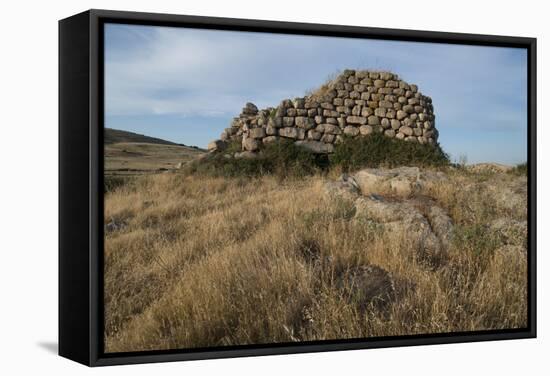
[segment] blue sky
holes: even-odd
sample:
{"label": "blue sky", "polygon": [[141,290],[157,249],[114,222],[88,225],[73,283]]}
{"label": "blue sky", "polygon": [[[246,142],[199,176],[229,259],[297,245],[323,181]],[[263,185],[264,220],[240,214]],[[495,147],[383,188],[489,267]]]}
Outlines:
{"label": "blue sky", "polygon": [[276,106],[282,99],[303,96],[307,90],[317,88],[330,76],[346,68],[391,70],[409,83],[417,84],[422,93],[432,97],[442,146],[454,161],[465,155],[469,163],[490,161],[511,164],[523,162],[527,160],[527,55],[524,49],[358,39],[207,30],[166,27],[108,24],[105,28],[105,126],[149,135],[180,143],[205,147],[208,142],[218,137],[249,100],[259,107]]}

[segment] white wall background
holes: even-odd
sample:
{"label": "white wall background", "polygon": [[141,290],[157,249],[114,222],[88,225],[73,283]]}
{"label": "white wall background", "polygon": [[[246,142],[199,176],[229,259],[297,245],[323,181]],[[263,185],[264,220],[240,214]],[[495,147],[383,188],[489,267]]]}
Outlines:
{"label": "white wall background", "polygon": [[550,370],[549,353],[548,296],[550,287],[549,258],[546,252],[550,243],[546,230],[550,222],[545,214],[550,208],[547,192],[550,188],[547,166],[550,162],[550,152],[541,141],[538,146],[538,204],[539,220],[538,261],[539,339],[524,340],[295,355],[89,369],[55,355],[57,338],[57,36],[57,20],[90,8],[97,8],[214,16],[458,32],[538,37],[538,140],[550,140],[550,131],[545,126],[548,101],[548,60],[550,32],[546,2],[532,0],[487,2],[467,0],[449,2],[433,0],[354,1],[340,0],[328,6],[323,3],[291,0],[248,1],[244,0],[218,1],[117,0],[34,2],[21,0],[4,2],[1,9],[0,57],[0,162],[1,166],[0,191],[0,374],[7,375],[42,373],[60,375],[100,374],[134,375],[155,373],[170,374],[268,374],[380,374],[435,375],[496,374],[503,375],[542,374]]}

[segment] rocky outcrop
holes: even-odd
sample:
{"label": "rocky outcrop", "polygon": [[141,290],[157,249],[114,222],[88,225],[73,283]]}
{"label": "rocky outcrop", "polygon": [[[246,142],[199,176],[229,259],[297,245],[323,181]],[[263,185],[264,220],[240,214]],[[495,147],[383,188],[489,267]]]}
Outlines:
{"label": "rocky outcrop", "polygon": [[247,103],[239,116],[233,119],[231,126],[225,129],[221,135],[220,139],[209,145],[209,150],[220,150],[220,143],[235,140],[241,142],[243,150],[255,152],[260,149],[262,144],[276,141],[281,138],[290,139],[316,153],[333,153],[333,145],[341,141],[344,137],[363,137],[375,132],[383,133],[387,137],[424,144],[436,144],[438,137],[438,132],[435,127],[435,116],[431,98],[420,93],[417,86],[406,82],[393,73],[362,70],[346,70],[337,77],[310,95],[298,98],[282,100],[278,106],[259,110],[253,103]]}
{"label": "rocky outcrop", "polygon": [[367,169],[360,171],[353,175],[342,175],[338,181],[325,184],[325,193],[331,200],[337,197],[346,199],[353,202],[355,209],[355,218],[374,223],[394,236],[401,237],[415,252],[414,257],[434,268],[441,266],[447,258],[451,240],[453,224],[449,215],[432,199],[425,194],[434,185],[447,179],[443,173],[421,172],[418,168],[408,167],[402,167],[394,169]]}

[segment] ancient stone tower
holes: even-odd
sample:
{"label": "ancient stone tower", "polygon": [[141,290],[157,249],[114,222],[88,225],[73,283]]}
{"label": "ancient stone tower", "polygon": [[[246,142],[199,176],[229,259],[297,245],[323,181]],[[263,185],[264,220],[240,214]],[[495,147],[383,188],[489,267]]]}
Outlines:
{"label": "ancient stone tower", "polygon": [[422,144],[435,144],[438,138],[438,132],[435,128],[435,117],[431,98],[420,93],[417,86],[400,80],[397,75],[389,72],[346,70],[334,79],[328,82],[311,94],[300,98],[282,100],[278,107],[259,110],[254,104],[248,102],[238,117],[234,118],[229,128],[225,129],[219,139],[209,144],[209,150],[224,149],[228,141],[237,140],[242,143],[242,150],[250,152],[255,152],[261,149],[261,145],[283,138],[295,140],[296,144],[301,145],[317,153],[332,153],[335,145],[345,137],[363,137],[375,132],[380,132],[386,136],[410,142],[418,142]]}

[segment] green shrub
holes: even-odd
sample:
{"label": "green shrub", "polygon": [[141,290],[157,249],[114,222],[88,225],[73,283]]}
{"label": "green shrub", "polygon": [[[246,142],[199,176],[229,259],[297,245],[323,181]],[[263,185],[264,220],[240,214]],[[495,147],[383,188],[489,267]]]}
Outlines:
{"label": "green shrub", "polygon": [[335,151],[330,159],[331,167],[340,165],[343,171],[354,170],[365,167],[374,167],[385,166],[389,167],[404,166],[445,166],[449,164],[449,158],[447,154],[443,152],[439,144],[432,145],[409,142],[387,137],[380,133],[375,133],[365,137],[352,138],[346,136],[343,141],[335,146]]}
{"label": "green shrub", "polygon": [[261,152],[254,158],[233,158],[234,153],[241,151],[240,142],[232,142],[225,151],[212,153],[203,159],[188,164],[184,172],[191,174],[197,173],[212,176],[236,177],[241,176],[256,176],[270,174],[275,174],[280,177],[311,175],[320,172],[325,172],[333,167],[343,171],[355,170],[364,167],[393,166],[445,166],[449,164],[448,156],[443,152],[439,145],[423,145],[389,138],[379,134],[374,134],[367,137],[351,138],[344,138],[343,142],[335,146],[335,151],[330,157],[325,154],[317,154],[294,144],[293,140],[284,139],[261,146]]}
{"label": "green shrub", "polygon": [[270,174],[275,174],[281,177],[311,175],[322,170],[327,165],[326,156],[319,156],[301,147],[297,146],[290,140],[280,140],[280,141],[267,144],[262,146],[261,152],[254,158],[235,158],[230,156],[237,151],[232,150],[232,146],[222,152],[216,152],[209,155],[205,158],[188,164],[185,172],[203,174],[211,176],[223,176],[227,177],[250,176],[256,176]]}

